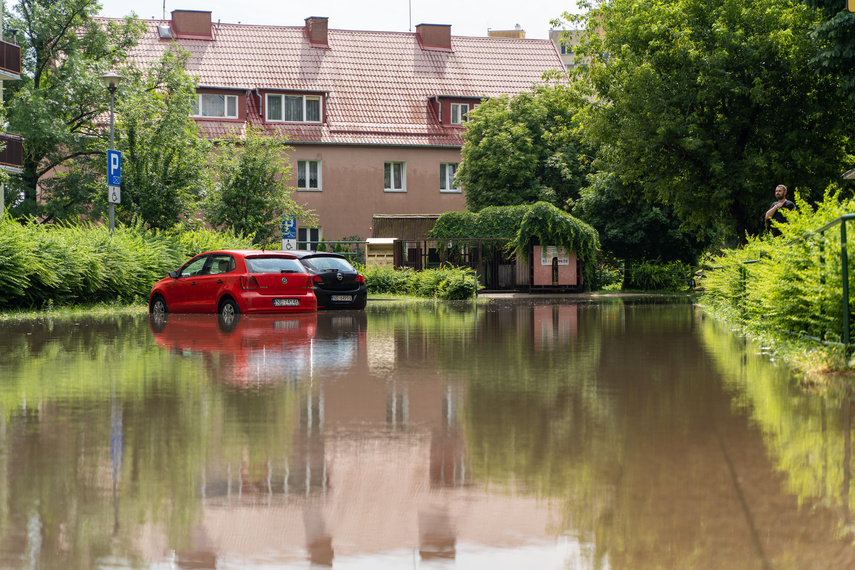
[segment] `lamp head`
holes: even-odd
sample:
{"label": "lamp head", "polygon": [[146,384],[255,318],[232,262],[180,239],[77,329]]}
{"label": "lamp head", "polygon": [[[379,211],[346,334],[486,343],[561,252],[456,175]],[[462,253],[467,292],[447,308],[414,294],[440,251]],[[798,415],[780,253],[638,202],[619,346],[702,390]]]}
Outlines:
{"label": "lamp head", "polygon": [[125,78],[117,74],[109,73],[99,77],[111,93],[115,92],[118,86]]}

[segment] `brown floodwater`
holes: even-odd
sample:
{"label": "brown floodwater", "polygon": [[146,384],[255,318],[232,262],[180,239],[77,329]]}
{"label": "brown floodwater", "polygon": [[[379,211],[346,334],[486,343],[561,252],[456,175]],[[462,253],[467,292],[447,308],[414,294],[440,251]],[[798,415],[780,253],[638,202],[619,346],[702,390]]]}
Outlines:
{"label": "brown floodwater", "polygon": [[472,303],[371,302],[365,312],[332,312],[286,317],[244,317],[226,324],[213,316],[170,315],[166,321],[150,322],[148,315],[0,322],[0,568],[262,568],[663,569],[818,569],[855,567],[851,499],[851,401],[848,389],[811,390],[773,356],[681,298],[582,300],[536,298]]}

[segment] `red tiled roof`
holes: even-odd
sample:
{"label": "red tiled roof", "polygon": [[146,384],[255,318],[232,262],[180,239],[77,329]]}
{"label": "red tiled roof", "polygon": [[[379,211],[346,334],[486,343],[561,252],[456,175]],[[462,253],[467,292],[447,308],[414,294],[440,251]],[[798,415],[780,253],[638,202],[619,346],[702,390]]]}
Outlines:
{"label": "red tiled roof", "polygon": [[[527,91],[540,81],[543,71],[564,67],[552,40],[451,36],[452,52],[421,49],[416,33],[328,30],[329,49],[310,46],[304,27],[216,24],[213,28],[214,40],[177,39],[176,43],[191,54],[187,71],[199,77],[199,85],[248,90],[248,122],[260,125],[258,89],[269,89],[326,92],[326,121],[323,125],[287,124],[274,127],[288,134],[294,143],[373,144],[462,146],[461,128],[442,127],[429,108],[428,99],[437,95],[468,97],[490,97]],[[173,40],[161,40],[156,27],[170,21],[146,20],[147,31],[137,47],[130,53],[132,58],[143,64],[156,61]],[[239,123],[207,121],[199,121],[206,136],[217,137],[245,126]]]}

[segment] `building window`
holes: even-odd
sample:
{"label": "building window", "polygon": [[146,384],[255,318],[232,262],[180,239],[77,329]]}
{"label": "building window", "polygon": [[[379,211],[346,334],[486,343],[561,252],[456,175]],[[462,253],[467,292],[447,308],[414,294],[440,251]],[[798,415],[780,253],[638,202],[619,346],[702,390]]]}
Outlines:
{"label": "building window", "polygon": [[208,94],[198,94],[197,100],[193,105],[192,116],[196,117],[217,118],[227,118],[238,119],[238,97],[234,95]]}
{"label": "building window", "polygon": [[266,99],[266,120],[273,122],[321,122],[321,96],[299,95],[267,94]]}
{"label": "building window", "polygon": [[385,187],[385,191],[390,192],[406,192],[406,170],[404,162],[386,162],[384,166]]}
{"label": "building window", "polygon": [[460,188],[454,183],[454,177],[458,168],[458,163],[440,163],[440,191],[445,192],[461,192]]}
{"label": "building window", "polygon": [[321,240],[322,234],[321,228],[316,228],[298,227],[298,242],[297,246],[298,250],[316,250]]}
{"label": "building window", "polygon": [[562,44],[560,48],[560,51],[561,55],[572,55],[573,53],[572,47]]}
{"label": "building window", "polygon": [[304,191],[321,191],[321,161],[313,160],[297,160],[297,189]]}
{"label": "building window", "polygon": [[462,124],[467,121],[467,116],[469,109],[469,104],[463,104],[451,103],[451,124]]}

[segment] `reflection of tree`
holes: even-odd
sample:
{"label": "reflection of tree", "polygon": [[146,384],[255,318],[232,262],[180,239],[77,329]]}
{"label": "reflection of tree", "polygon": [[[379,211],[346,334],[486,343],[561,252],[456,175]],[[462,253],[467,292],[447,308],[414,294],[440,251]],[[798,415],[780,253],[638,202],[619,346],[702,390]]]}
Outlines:
{"label": "reflection of tree", "polygon": [[851,514],[854,506],[850,488],[852,468],[851,439],[851,395],[847,387],[832,380],[821,395],[805,389],[786,367],[770,365],[768,358],[754,354],[756,349],[743,338],[722,332],[723,324],[705,318],[702,329],[705,345],[723,376],[725,385],[736,394],[735,404],[748,412],[763,432],[765,442],[777,468],[786,474],[787,488],[803,502],[818,500],[837,509],[840,514],[841,530],[850,532]]}
{"label": "reflection of tree", "polygon": [[[38,558],[35,568],[96,568],[99,559],[112,556],[138,566],[141,525],[153,523],[177,552],[194,546],[193,529],[200,518],[207,477],[224,465],[232,465],[247,483],[267,479],[269,465],[286,463],[292,448],[294,413],[299,395],[284,383],[248,391],[212,384],[213,371],[194,354],[179,358],[155,343],[149,330],[147,315],[90,320],[57,321],[46,327],[36,322],[5,326],[0,338],[0,407],[0,464],[6,476],[0,479],[0,551]],[[119,467],[116,496],[112,493],[113,465]],[[121,463],[117,463],[116,438],[121,449]]]}

